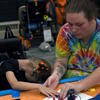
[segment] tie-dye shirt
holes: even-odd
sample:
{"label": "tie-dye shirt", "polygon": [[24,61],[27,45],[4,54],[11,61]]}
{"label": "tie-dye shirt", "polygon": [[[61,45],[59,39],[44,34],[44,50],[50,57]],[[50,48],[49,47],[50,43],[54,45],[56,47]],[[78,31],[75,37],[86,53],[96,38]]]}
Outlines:
{"label": "tie-dye shirt", "polygon": [[67,23],[60,29],[56,42],[56,56],[57,58],[61,58],[66,57],[68,59],[67,68],[68,69],[66,73],[67,77],[78,76],[82,75],[86,75],[90,73],[98,67],[100,66],[100,20],[96,19],[96,27],[97,27],[95,32],[92,36],[88,43],[88,45],[84,45],[82,41],[83,40],[76,39],[72,34],[69,28],[68,23]]}

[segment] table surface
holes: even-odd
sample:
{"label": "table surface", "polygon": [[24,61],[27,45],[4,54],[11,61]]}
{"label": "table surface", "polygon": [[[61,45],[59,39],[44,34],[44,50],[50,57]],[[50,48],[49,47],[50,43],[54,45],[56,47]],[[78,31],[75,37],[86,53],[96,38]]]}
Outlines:
{"label": "table surface", "polygon": [[[20,100],[42,100],[46,97],[45,96],[41,94],[37,91],[35,90],[30,90],[32,91],[27,91],[21,92],[20,96]],[[92,96],[96,96],[99,92],[100,94],[100,85],[95,85],[97,86],[93,87],[95,91],[90,91],[90,89],[86,91],[81,92],[84,93],[85,93]],[[12,95],[7,95],[6,96],[2,96],[1,95],[0,100],[13,100],[11,96]],[[61,88],[62,85],[59,85],[57,89]]]}

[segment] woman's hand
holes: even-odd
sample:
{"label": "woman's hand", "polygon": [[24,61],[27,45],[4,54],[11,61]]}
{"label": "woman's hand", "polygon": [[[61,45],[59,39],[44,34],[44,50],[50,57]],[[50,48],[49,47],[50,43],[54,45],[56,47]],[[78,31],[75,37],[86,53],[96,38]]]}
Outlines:
{"label": "woman's hand", "polygon": [[65,84],[64,85],[61,90],[60,93],[60,98],[65,98],[67,95],[68,90],[70,89],[74,89],[77,94],[78,92],[82,91],[82,85],[79,83],[67,83]]}
{"label": "woman's hand", "polygon": [[52,89],[44,86],[43,85],[39,85],[39,91],[43,94],[49,97],[52,96],[52,97],[57,96],[60,94],[55,90]]}
{"label": "woman's hand", "polygon": [[48,78],[44,84],[44,86],[49,87],[53,89],[55,89],[59,82],[59,78],[60,79],[58,75],[55,73],[53,74]]}

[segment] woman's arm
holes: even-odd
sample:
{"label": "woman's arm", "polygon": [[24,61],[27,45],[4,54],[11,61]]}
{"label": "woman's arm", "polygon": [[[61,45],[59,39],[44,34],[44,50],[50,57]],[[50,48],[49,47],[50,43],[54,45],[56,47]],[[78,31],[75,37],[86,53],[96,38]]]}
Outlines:
{"label": "woman's arm", "polygon": [[81,81],[73,84],[74,83],[67,83],[62,87],[60,95],[61,98],[65,98],[67,93],[69,89],[73,89],[77,92],[81,92],[80,91],[89,89],[89,88],[94,86],[99,83],[100,83],[100,67],[98,67],[95,71],[91,73],[88,77]]}
{"label": "woman's arm", "polygon": [[45,87],[40,84],[32,83],[19,81],[17,80],[13,72],[12,71],[8,71],[7,73],[6,71],[6,77],[9,83],[13,89],[24,90],[37,90],[44,94],[44,95],[51,96],[58,95],[58,93],[56,91],[49,88]]}
{"label": "woman's arm", "polygon": [[49,78],[45,81],[44,86],[51,87],[49,88],[55,89],[58,84],[60,79],[64,74],[67,68],[67,59],[65,58],[61,58],[63,59],[57,59],[55,65],[54,64],[54,68],[53,72]]}
{"label": "woman's arm", "polygon": [[100,65],[97,69],[96,67],[96,71],[95,69],[94,72],[91,73],[88,77],[81,81],[80,82],[80,83],[83,88],[83,89],[87,89],[99,83],[100,83]]}

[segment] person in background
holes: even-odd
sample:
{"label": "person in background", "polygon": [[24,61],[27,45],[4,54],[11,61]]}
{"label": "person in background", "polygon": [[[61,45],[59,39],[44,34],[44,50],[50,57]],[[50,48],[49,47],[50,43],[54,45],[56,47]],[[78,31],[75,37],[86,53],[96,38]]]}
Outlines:
{"label": "person in background", "polygon": [[96,8],[93,2],[90,1],[92,0],[70,0],[67,6],[66,7],[66,24],[63,25],[60,30],[57,37],[56,44],[56,57],[57,57],[56,61],[54,65],[54,69],[51,75],[46,81],[44,84],[45,86],[50,87],[54,89],[58,85],[59,81],[62,77],[64,77],[68,78],[77,76],[88,75],[88,77],[81,81],[75,84],[71,83],[65,83],[61,90],[60,95],[61,98],[65,98],[66,95],[69,89],[73,89],[77,92],[79,92],[83,90],[85,90],[99,83],[100,83],[100,41],[100,21],[97,17],[96,19],[96,12],[95,8]]}
{"label": "person in background", "polygon": [[100,10],[100,0],[91,0],[95,3],[98,13],[97,17],[100,19],[100,12],[99,14]]}
{"label": "person in background", "polygon": [[57,24],[61,26],[62,25],[65,23],[65,11],[66,5],[68,0],[47,0],[48,2],[46,4],[46,9],[50,16],[55,20],[56,20]]}
{"label": "person in background", "polygon": [[37,90],[41,92],[43,94],[47,96],[51,96],[58,95],[58,93],[54,90],[46,87],[42,85],[43,81],[45,81],[48,76],[50,75],[51,71],[51,67],[48,62],[42,59],[34,58],[36,59],[17,59],[19,60],[13,59],[7,59],[7,57],[5,57],[1,56],[5,59],[2,59],[2,61],[0,61],[0,90],[10,89],[25,90]]}

